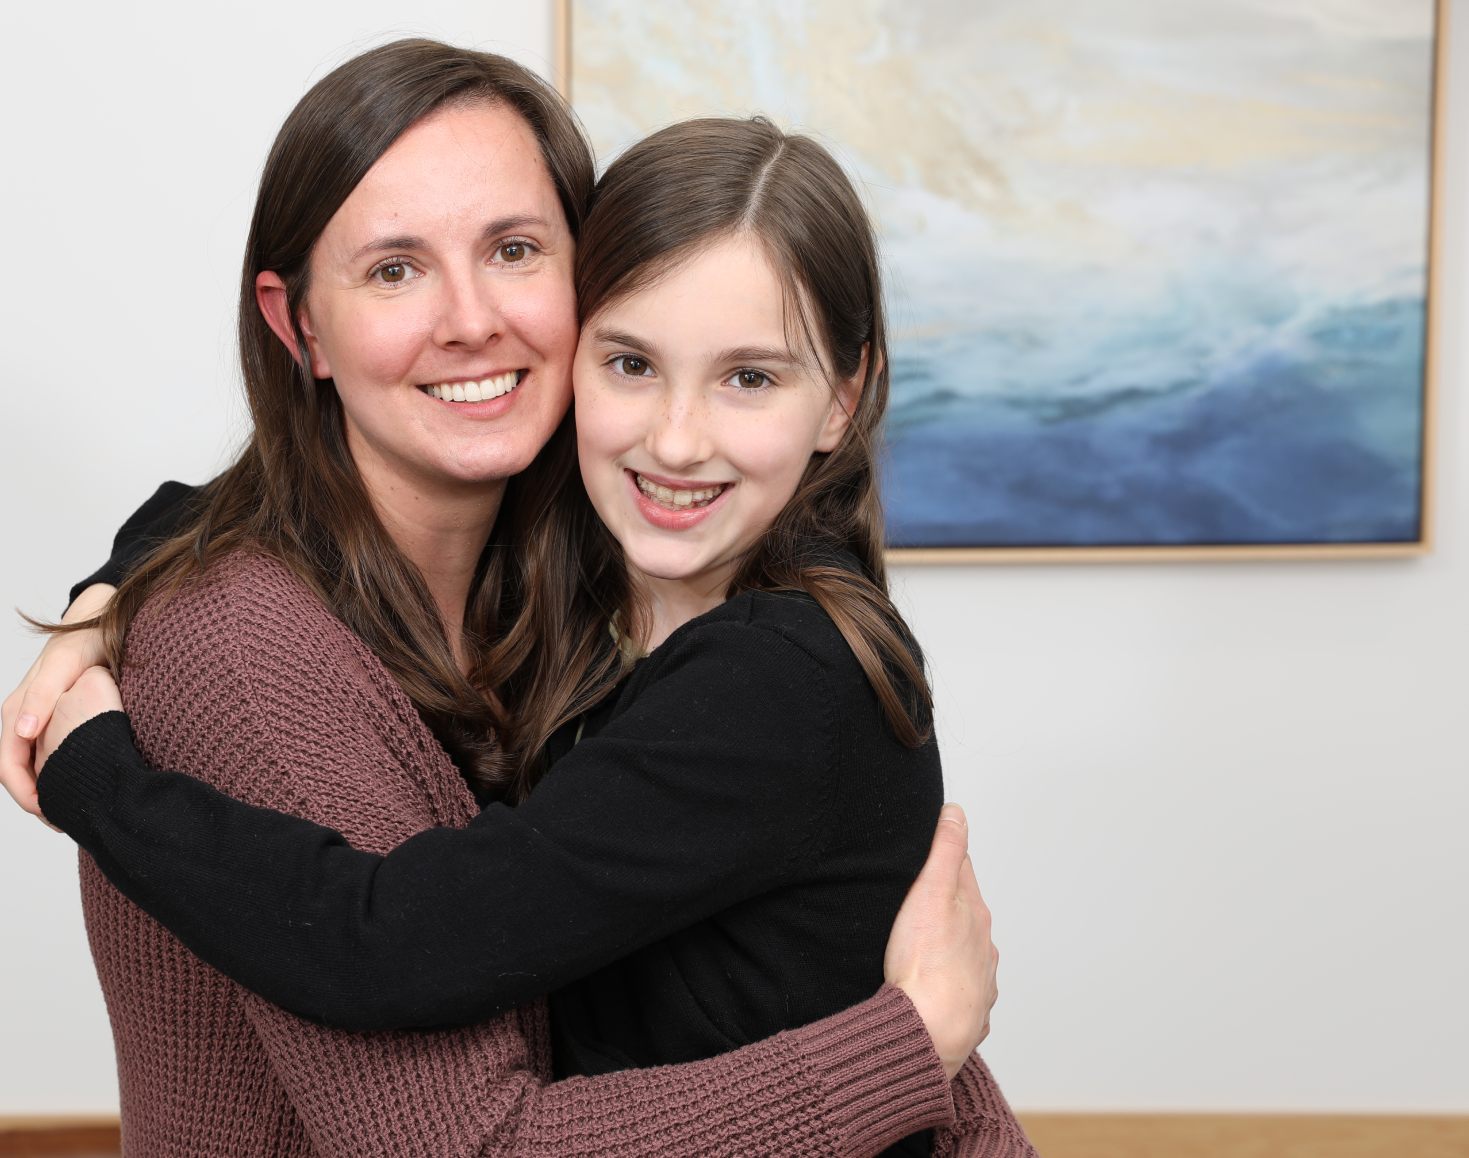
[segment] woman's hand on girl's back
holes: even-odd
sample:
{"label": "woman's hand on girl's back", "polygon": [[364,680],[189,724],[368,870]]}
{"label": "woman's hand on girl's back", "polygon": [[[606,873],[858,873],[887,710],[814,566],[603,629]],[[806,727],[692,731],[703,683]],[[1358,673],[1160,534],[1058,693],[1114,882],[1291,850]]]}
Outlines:
{"label": "woman's hand on girl's back", "polygon": [[[76,685],[83,673],[105,661],[101,631],[95,628],[52,635],[15,690],[8,695],[0,707],[0,782],[20,807],[40,818],[35,782],[41,761],[37,757],[37,740],[45,732],[61,697]],[[63,617],[64,624],[93,617],[107,605],[115,588],[98,583],[82,592]],[[51,739],[47,753],[58,744],[68,728]]]}
{"label": "woman's hand on girl's back", "polygon": [[989,1015],[997,997],[998,952],[991,939],[991,915],[981,895],[967,851],[967,822],[961,807],[948,803],[942,811],[929,857],[898,913],[888,941],[884,964],[885,980],[906,992],[924,1021],[950,1079],[989,1033]]}

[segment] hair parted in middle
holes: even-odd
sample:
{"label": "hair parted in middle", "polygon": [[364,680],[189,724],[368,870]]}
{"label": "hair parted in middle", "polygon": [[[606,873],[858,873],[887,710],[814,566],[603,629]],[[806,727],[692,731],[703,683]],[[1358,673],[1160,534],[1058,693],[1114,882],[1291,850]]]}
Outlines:
{"label": "hair parted in middle", "polygon": [[[759,244],[782,284],[791,343],[814,354],[831,386],[859,375],[860,393],[842,441],[829,453],[814,454],[793,496],[738,566],[729,595],[745,590],[806,592],[829,614],[859,661],[897,738],[910,745],[922,744],[931,732],[931,699],[921,657],[887,592],[876,453],[890,386],[880,270],[872,228],[858,193],[831,154],[812,138],[784,132],[765,119],[702,118],[674,124],[633,145],[612,164],[599,182],[578,248],[576,278],[579,318],[583,326],[602,309],[652,283],[680,263],[729,237],[748,236]],[[625,569],[620,548],[595,514],[574,471],[515,537],[526,554],[527,585],[518,618],[496,651],[516,726],[511,746],[524,777],[534,778],[538,751],[553,731],[597,699],[618,674],[619,656],[608,645],[607,621],[614,614],[632,628],[644,615]]]}

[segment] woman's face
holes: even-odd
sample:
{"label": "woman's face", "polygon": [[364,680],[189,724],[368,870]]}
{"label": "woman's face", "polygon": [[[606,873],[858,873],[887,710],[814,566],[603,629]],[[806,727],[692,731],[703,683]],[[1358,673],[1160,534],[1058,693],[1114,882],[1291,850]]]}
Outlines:
{"label": "woman's face", "polygon": [[[781,284],[758,243],[736,236],[703,251],[648,287],[600,309],[583,330],[574,367],[578,446],[584,485],[599,515],[620,544],[635,581],[674,582],[701,595],[709,606],[721,601],[738,559],[769,526],[792,496],[813,452],[834,450],[846,426],[848,416],[811,352],[789,348]],[[843,402],[850,407],[854,385],[845,384]]]}
{"label": "woman's face", "polygon": [[572,276],[573,243],[557,194],[531,130],[517,113],[499,104],[442,108],[408,130],[377,161],[328,223],[312,252],[308,295],[300,320],[316,377],[333,379],[344,410],[349,446],[370,490],[388,486],[426,497],[462,496],[481,484],[494,486],[528,466],[557,425],[568,405],[576,329]]}

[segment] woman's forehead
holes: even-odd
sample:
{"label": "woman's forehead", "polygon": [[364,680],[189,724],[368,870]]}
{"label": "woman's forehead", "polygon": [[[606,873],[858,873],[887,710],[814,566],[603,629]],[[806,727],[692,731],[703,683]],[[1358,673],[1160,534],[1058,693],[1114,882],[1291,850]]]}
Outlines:
{"label": "woman's forehead", "polygon": [[369,170],[332,218],[324,235],[354,249],[371,236],[395,235],[447,239],[477,234],[497,222],[541,222],[543,227],[565,229],[564,212],[535,136],[522,116],[504,104],[475,103],[439,109],[406,130]]}

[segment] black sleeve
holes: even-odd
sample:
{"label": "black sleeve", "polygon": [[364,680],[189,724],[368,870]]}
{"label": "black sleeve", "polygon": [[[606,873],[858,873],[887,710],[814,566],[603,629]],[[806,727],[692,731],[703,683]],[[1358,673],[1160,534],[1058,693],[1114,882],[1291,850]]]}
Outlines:
{"label": "black sleeve", "polygon": [[290,816],[244,805],[187,776],[148,770],[131,742],[128,721],[120,712],[101,716],[73,732],[49,759],[39,780],[41,810],[88,851],[111,881],[205,961],[285,1009],[332,1026],[359,1030],[467,1024],[538,996],[744,899],[779,886],[824,851],[834,787],[836,708],[823,665],[784,634],[748,625],[716,621],[670,639],[637,675],[637,698],[596,736],[577,744],[518,809],[493,803],[465,829],[433,829],[416,835],[383,857],[355,850],[336,832]]}
{"label": "black sleeve", "polygon": [[200,488],[174,481],[166,481],[126,520],[114,538],[111,557],[98,569],[71,588],[68,602],[74,601],[86,587],[99,583],[118,586],[138,563],[159,543],[173,535],[182,525],[194,508],[194,501],[200,493]]}

